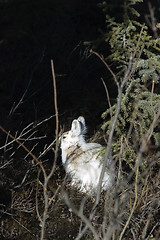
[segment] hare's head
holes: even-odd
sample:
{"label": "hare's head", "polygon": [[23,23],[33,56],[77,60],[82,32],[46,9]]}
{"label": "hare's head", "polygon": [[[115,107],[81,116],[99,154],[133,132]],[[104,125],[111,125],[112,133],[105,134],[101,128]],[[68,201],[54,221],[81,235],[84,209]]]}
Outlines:
{"label": "hare's head", "polygon": [[72,121],[71,130],[62,134],[61,139],[61,149],[65,149],[64,150],[72,146],[81,146],[81,144],[83,144],[85,140],[84,139],[84,135],[86,132],[85,120],[84,117],[80,116],[79,118]]}

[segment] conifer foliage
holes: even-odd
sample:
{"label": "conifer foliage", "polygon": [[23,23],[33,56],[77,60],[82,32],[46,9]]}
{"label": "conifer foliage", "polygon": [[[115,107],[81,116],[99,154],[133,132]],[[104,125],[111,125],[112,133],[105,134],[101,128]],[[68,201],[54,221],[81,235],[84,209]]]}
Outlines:
{"label": "conifer foliage", "polygon": [[[113,124],[116,117],[118,118],[114,130],[112,148],[112,156],[116,165],[117,178],[115,184],[113,202],[117,201],[117,205],[113,203],[114,209],[113,211],[120,224],[118,229],[114,219],[111,225],[113,230],[106,228],[106,239],[112,239],[113,234],[115,239],[146,239],[155,240],[160,238],[159,231],[159,211],[160,207],[159,203],[160,169],[160,70],[160,41],[158,35],[158,22],[156,25],[156,34],[150,30],[145,19],[144,12],[140,14],[141,4],[150,8],[150,21],[156,23],[153,12],[150,0],[146,6],[142,0],[120,0],[116,1],[104,1],[99,5],[106,15],[106,29],[102,31],[99,39],[91,43],[93,49],[97,51],[99,46],[105,46],[105,50],[101,50],[103,57],[98,55],[111,74],[111,78],[106,80],[106,87],[112,85],[117,87],[118,97],[114,100],[112,94],[108,91],[107,95],[109,106],[105,112],[103,112],[102,117],[104,121],[102,128],[106,135],[109,144],[111,132],[113,131]],[[129,72],[127,80],[122,90],[121,101],[119,101],[119,92],[127,72]],[[119,108],[119,112],[117,116],[117,108]],[[130,67],[131,71],[127,71]]]}
{"label": "conifer foliage", "polygon": [[[118,156],[121,150],[122,144],[125,145],[121,158],[132,168],[135,161],[139,145],[146,132],[148,131],[154,119],[155,115],[158,111],[160,107],[160,96],[158,88],[160,81],[160,43],[158,38],[154,39],[148,32],[148,28],[141,20],[140,15],[136,9],[142,0],[129,0],[127,1],[117,1],[117,5],[109,3],[105,0],[100,6],[106,14],[107,29],[101,38],[105,39],[106,44],[109,44],[110,53],[106,58],[107,62],[111,63],[118,80],[121,81],[128,65],[129,59],[132,55],[133,61],[133,72],[127,83],[123,93],[120,112],[115,132],[115,139],[113,151],[114,153],[114,157]],[[101,115],[104,120],[104,123],[102,127],[108,135],[112,123],[112,119],[110,119],[110,112],[114,115],[116,108],[116,104]],[[150,137],[152,146],[154,145],[154,148],[158,149],[160,142],[160,125],[157,123],[152,132]],[[108,12],[113,12],[113,8],[119,7],[121,9],[120,14],[112,17],[108,15]]]}

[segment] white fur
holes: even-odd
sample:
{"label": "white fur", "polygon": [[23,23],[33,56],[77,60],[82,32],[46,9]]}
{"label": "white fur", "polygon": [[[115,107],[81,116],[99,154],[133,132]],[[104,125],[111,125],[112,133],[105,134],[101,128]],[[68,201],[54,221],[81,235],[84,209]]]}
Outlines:
{"label": "white fur", "polygon": [[[102,168],[102,162],[103,160],[101,152],[102,145],[95,143],[86,143],[84,136],[86,132],[86,128],[85,121],[84,117],[80,117],[77,119],[73,120],[71,130],[62,134],[61,140],[62,162],[67,173],[69,173],[71,177],[71,184],[79,188],[80,191],[85,192],[91,193],[96,192],[98,185],[101,172]],[[112,184],[113,175],[111,171],[106,169],[102,183],[102,190],[107,190]]]}

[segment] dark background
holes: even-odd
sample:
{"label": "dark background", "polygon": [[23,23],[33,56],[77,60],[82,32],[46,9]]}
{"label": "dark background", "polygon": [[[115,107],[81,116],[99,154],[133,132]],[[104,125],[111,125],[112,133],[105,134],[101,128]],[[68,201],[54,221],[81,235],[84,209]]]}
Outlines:
{"label": "dark background", "polygon": [[50,61],[53,59],[55,68],[57,87],[59,116],[61,121],[64,123],[68,117],[77,117],[81,114],[88,118],[91,125],[93,121],[100,122],[100,115],[106,109],[107,105],[104,87],[100,79],[104,75],[106,75],[104,66],[95,56],[91,56],[89,52],[89,47],[83,45],[83,41],[94,40],[99,36],[99,29],[105,27],[105,16],[101,10],[97,5],[98,1],[85,1],[71,0],[67,1],[43,0],[37,0],[33,1],[29,0],[14,0],[6,2],[1,1],[0,12],[1,31],[0,36],[0,73],[1,77],[0,82],[0,90],[1,124],[8,130],[18,130],[33,121],[39,121],[54,114],[53,86],[52,82],[51,65]]}
{"label": "dark background", "polygon": [[[101,80],[103,78],[108,88],[112,103],[116,99],[117,91],[112,78],[103,64],[96,56],[90,54],[90,50],[91,46],[83,45],[87,41],[94,41],[100,38],[100,32],[106,32],[107,28],[105,20],[105,14],[98,5],[102,1],[94,0],[33,0],[1,0],[0,3],[0,103],[0,122],[5,129],[14,133],[21,130],[32,122],[36,123],[48,118],[54,114],[54,105],[53,88],[51,68],[51,59],[53,59],[55,68],[57,86],[58,104],[60,124],[64,125],[68,128],[67,123],[82,114],[86,119],[92,135],[94,130],[99,129],[102,123],[101,114],[105,111],[108,106],[105,90]],[[141,22],[145,21],[144,15],[148,12],[147,0],[142,3],[137,4],[137,9],[141,15]],[[54,138],[54,133],[55,119],[53,118],[48,123],[44,130],[45,134],[49,134]],[[105,42],[95,50],[107,57],[109,53],[109,48]],[[108,14],[113,17],[118,15],[122,18],[119,7],[108,8]],[[159,0],[151,2],[157,9],[158,15],[159,4]],[[122,1],[115,1],[115,6],[119,6]],[[107,1],[113,5],[114,7],[114,1]]]}

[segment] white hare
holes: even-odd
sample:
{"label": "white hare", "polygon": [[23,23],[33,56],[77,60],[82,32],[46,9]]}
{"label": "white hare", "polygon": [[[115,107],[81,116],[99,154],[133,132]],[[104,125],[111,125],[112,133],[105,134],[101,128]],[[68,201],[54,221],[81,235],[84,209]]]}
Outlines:
{"label": "white hare", "polygon": [[[61,137],[62,162],[66,171],[71,177],[71,184],[79,188],[80,192],[85,192],[90,194],[95,193],[97,189],[102,168],[103,160],[101,152],[102,145],[95,143],[86,143],[84,136],[86,132],[86,128],[85,121],[84,117],[80,117],[77,119],[73,120],[72,125],[70,131],[64,133]],[[102,183],[102,191],[108,189],[112,185],[113,175],[111,170],[106,169]]]}

